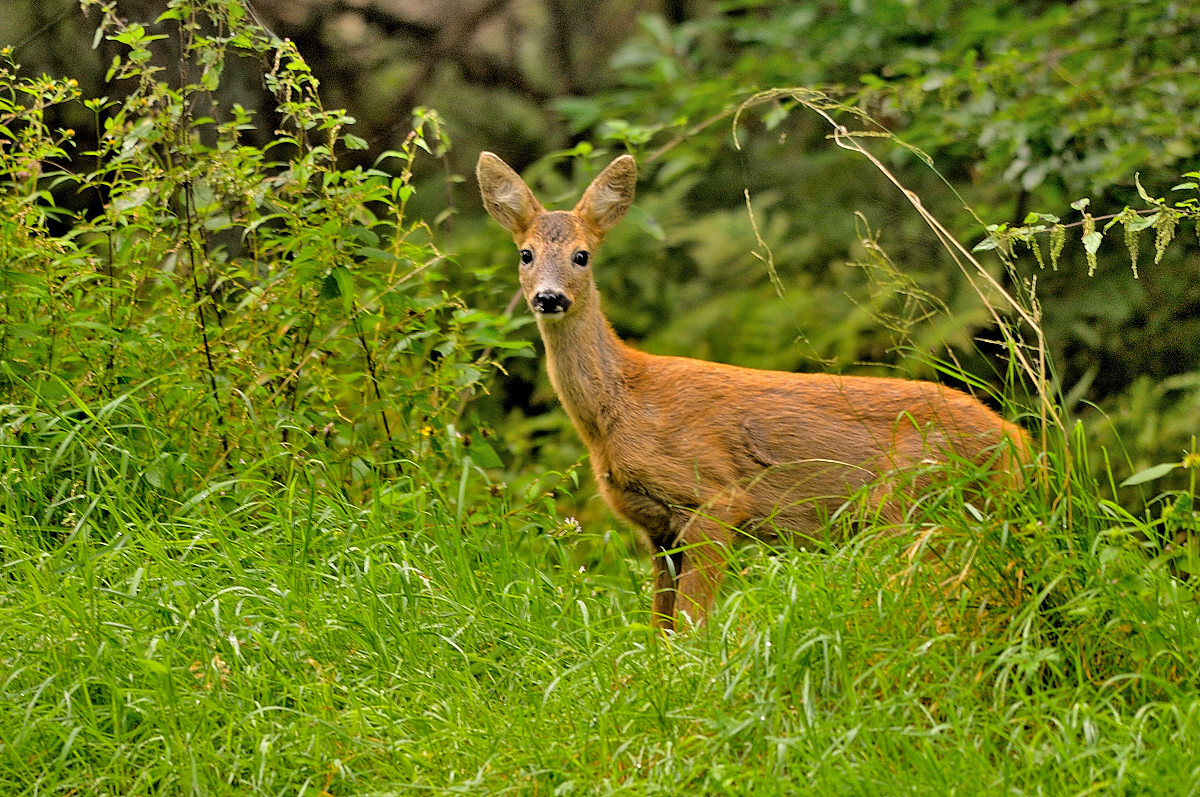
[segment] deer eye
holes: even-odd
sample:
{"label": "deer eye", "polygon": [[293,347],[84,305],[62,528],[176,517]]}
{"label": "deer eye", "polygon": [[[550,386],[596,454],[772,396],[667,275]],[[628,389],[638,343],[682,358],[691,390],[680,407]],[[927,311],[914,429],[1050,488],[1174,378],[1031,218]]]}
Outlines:
{"label": "deer eye", "polygon": [[531,250],[527,249],[522,249],[519,254],[520,256],[520,260],[523,265],[527,265],[531,263],[533,259],[533,254]]}
{"label": "deer eye", "polygon": [[577,251],[573,256],[573,260],[574,264],[580,267],[586,267],[588,263],[588,253],[585,251]]}

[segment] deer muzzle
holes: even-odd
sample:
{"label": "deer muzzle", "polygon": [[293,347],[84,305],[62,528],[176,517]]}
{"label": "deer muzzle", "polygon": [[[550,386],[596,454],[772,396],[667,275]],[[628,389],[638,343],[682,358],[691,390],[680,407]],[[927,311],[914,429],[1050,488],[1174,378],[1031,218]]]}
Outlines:
{"label": "deer muzzle", "polygon": [[537,292],[530,303],[536,312],[546,315],[558,315],[566,312],[572,304],[572,300],[560,291],[543,291]]}

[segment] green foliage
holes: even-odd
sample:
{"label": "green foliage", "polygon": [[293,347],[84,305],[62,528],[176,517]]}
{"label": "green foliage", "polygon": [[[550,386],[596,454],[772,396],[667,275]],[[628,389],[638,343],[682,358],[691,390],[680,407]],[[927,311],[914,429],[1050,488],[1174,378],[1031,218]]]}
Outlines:
{"label": "green foliage", "polygon": [[[449,258],[438,251],[425,222],[407,218],[413,164],[424,152],[438,158],[450,145],[435,112],[421,112],[402,148],[379,156],[398,176],[376,168],[338,169],[338,154],[363,144],[346,130],[354,119],[321,106],[312,74],[293,46],[245,23],[237,2],[178,2],[158,22],[178,36],[180,84],[166,81],[152,62],[150,44],[163,37],[117,17],[107,5],[99,33],[128,47],[108,70],[124,99],[88,98],[84,103],[102,133],[92,146],[76,140],[74,131],[47,129],[45,108],[80,100],[75,81],[21,78],[10,60],[0,76],[0,132],[15,143],[0,154],[0,236],[4,316],[0,339],[0,399],[16,408],[5,416],[5,436],[46,446],[63,418],[102,405],[104,418],[128,417],[150,432],[116,444],[146,464],[166,455],[200,480],[244,462],[277,479],[312,456],[335,451],[327,477],[334,485],[353,481],[377,465],[398,471],[459,446],[454,425],[465,401],[488,375],[494,354],[525,345],[508,341],[506,322],[435,289]],[[240,140],[255,121],[241,105],[222,106],[215,91],[228,58],[250,56],[264,65],[262,79],[279,101],[276,139],[260,149]],[[56,206],[52,191],[68,185],[90,205],[77,214]],[[84,171],[58,168],[69,154]]]}
{"label": "green foliage", "polygon": [[[1157,382],[1142,378],[1136,381],[1122,398],[1110,406],[1094,430],[1096,445],[1092,465],[1099,472],[1109,467],[1098,452],[1119,463],[1120,473],[1141,474],[1166,462],[1178,462],[1190,448],[1196,434],[1196,419],[1200,410],[1200,375],[1186,374]],[[1172,469],[1159,474],[1156,478],[1167,477],[1159,487],[1185,488],[1188,482],[1186,473]],[[1121,491],[1130,506],[1137,506],[1146,496],[1133,497],[1129,491]],[[1121,486],[1140,484],[1126,479]]]}
{"label": "green foliage", "polygon": [[[1014,183],[1029,192],[1049,181],[1071,193],[1098,192],[1128,181],[1135,168],[1176,175],[1192,165],[1200,151],[1190,111],[1200,106],[1200,93],[1189,51],[1179,49],[1194,29],[1199,11],[1165,0],[1134,3],[1100,0],[1069,4],[1000,2],[983,11],[974,3],[941,0],[921,4],[850,3],[816,9],[757,2],[724,2],[722,12],[672,28],[657,16],[642,17],[642,29],[613,61],[623,86],[596,99],[563,103],[563,109],[581,130],[616,116],[623,123],[606,127],[614,138],[628,141],[631,128],[651,137],[666,132],[688,150],[708,149],[728,131],[706,123],[714,113],[730,113],[748,93],[770,88],[803,85],[836,91],[934,158],[939,167],[955,172],[966,163],[979,170],[973,179],[992,185],[996,198]],[[767,128],[777,128],[786,115],[781,107],[763,116]]]}

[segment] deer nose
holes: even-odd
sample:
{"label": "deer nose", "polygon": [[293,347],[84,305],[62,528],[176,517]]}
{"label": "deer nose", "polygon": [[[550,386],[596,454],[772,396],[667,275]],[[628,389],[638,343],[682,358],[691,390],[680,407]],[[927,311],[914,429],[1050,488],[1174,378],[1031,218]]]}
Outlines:
{"label": "deer nose", "polygon": [[543,314],[557,314],[564,313],[572,306],[572,301],[565,294],[555,291],[540,291],[534,297],[532,303],[534,309]]}

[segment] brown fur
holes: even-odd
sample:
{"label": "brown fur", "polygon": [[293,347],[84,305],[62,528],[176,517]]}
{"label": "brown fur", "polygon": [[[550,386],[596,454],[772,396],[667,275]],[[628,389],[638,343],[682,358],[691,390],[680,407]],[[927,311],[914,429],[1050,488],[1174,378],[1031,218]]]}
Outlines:
{"label": "brown fur", "polygon": [[[602,494],[612,508],[638,526],[655,559],[654,620],[661,627],[671,629],[682,612],[702,623],[722,576],[722,551],[738,530],[762,536],[777,527],[809,535],[857,489],[887,473],[945,457],[947,452],[1008,471],[1012,460],[996,447],[1008,436],[1017,452],[1026,450],[1024,434],[970,396],[934,383],[885,378],[773,372],[639,352],[621,343],[603,315],[590,264],[582,268],[571,260],[577,251],[592,253],[630,206],[637,172],[632,156],[620,156],[595,178],[573,211],[545,211],[519,176],[496,156],[486,152],[479,157],[477,174],[488,213],[512,232],[518,248],[532,252],[532,262],[519,268],[522,288],[530,305],[539,291],[558,291],[572,303],[566,312],[550,315],[535,311],[553,387],[587,447]],[[881,513],[893,523],[901,520],[885,483],[874,492]]]}

